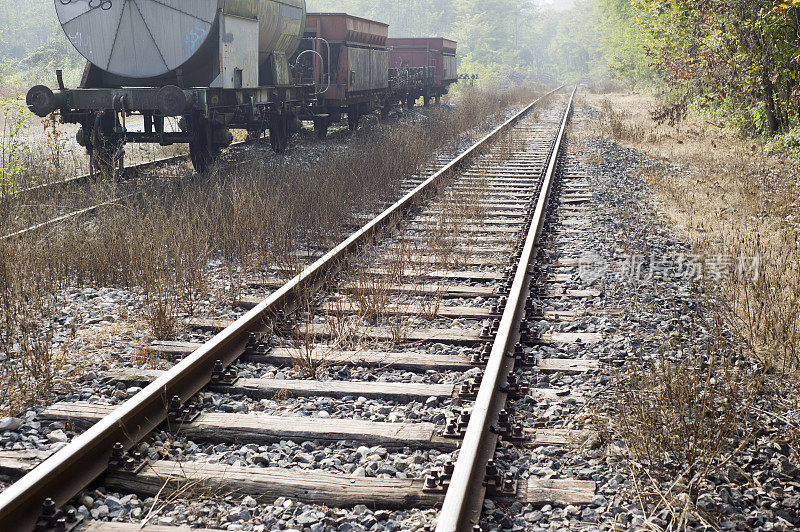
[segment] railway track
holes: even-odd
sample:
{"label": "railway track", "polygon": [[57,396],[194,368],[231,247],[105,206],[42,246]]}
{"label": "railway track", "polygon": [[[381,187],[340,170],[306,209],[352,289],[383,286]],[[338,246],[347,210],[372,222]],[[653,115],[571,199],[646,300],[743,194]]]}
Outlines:
{"label": "railway track", "polygon": [[[439,509],[436,530],[469,530],[479,526],[484,499],[527,504],[582,504],[592,501],[594,485],[586,481],[518,478],[492,461],[497,447],[568,443],[573,434],[523,425],[507,403],[527,397],[557,399],[561,390],[531,388],[516,376],[538,361],[525,346],[597,341],[593,333],[537,333],[533,320],[567,319],[571,310],[544,311],[538,300],[552,296],[535,264],[575,91],[562,109],[539,109],[536,101],[444,167],[418,179],[405,196],[288,282],[256,280],[250,285],[266,296],[241,298],[237,305],[250,310],[235,322],[209,319],[188,323],[193,329],[208,331],[209,340],[201,343],[176,342],[157,344],[151,350],[178,360],[169,371],[119,370],[105,376],[127,387],[138,386],[144,389],[119,406],[102,403],[58,403],[43,411],[41,421],[61,423],[77,434],[70,443],[50,457],[13,455],[25,475],[0,494],[0,525],[6,530],[73,529],[106,530],[109,523],[80,523],[85,516],[56,510],[97,479],[108,490],[154,497],[205,491],[251,496],[264,502],[287,498],[322,507],[351,508],[363,505],[390,511]],[[228,463],[220,445],[259,450],[284,441],[297,444],[285,464],[265,458]],[[163,447],[159,460],[142,460],[154,438],[199,443],[209,452],[193,453]],[[584,364],[572,359],[543,359],[535,371],[582,371]],[[347,467],[329,456],[325,446],[357,458]],[[312,401],[326,406],[312,416],[296,414]],[[579,201],[582,192],[578,182],[560,204]],[[322,445],[312,454],[302,452],[307,441]],[[590,296],[576,288],[573,297]],[[11,460],[0,451],[0,464]],[[327,459],[329,468],[313,467]]]}

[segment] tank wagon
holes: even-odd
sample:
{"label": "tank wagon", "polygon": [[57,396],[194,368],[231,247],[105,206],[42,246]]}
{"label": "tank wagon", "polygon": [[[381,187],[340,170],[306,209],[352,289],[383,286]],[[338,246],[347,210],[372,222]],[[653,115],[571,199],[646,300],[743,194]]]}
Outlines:
{"label": "tank wagon", "polygon": [[[55,0],[56,11],[64,32],[87,63],[79,88],[67,89],[58,74],[58,90],[36,85],[27,95],[28,107],[40,117],[59,109],[64,122],[81,124],[77,139],[91,155],[95,166],[109,165],[124,142],[172,143],[188,143],[194,167],[203,172],[219,151],[232,142],[231,128],[245,129],[253,136],[268,130],[274,150],[284,149],[293,123],[313,98],[314,86],[298,86],[292,78],[288,61],[301,42],[306,18],[305,0]],[[143,131],[128,131],[125,119],[133,113],[143,115]],[[180,131],[168,131],[164,126],[166,117],[180,117]]]}
{"label": "tank wagon", "polygon": [[[222,148],[232,144],[232,129],[247,130],[249,138],[257,138],[268,131],[272,148],[281,152],[302,120],[312,121],[319,136],[326,136],[329,125],[347,117],[350,128],[355,130],[361,116],[381,108],[386,115],[393,104],[444,95],[455,68],[455,42],[442,39],[426,40],[424,54],[418,39],[395,39],[390,49],[387,45],[389,25],[340,13],[307,13],[305,0],[54,0],[59,21],[70,42],[87,61],[79,87],[66,88],[60,71],[56,71],[57,89],[36,85],[26,94],[29,110],[42,117],[58,111],[63,122],[81,125],[76,140],[89,152],[93,166],[108,176],[122,161],[124,143],[188,144],[193,166],[201,172],[206,170]],[[128,127],[128,117],[140,115],[140,125]],[[169,118],[177,121],[178,127],[169,127]]]}

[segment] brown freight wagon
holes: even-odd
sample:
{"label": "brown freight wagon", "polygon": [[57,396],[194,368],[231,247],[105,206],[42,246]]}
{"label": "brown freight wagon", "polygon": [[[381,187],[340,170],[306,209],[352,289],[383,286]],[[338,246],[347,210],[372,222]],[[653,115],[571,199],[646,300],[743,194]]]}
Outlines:
{"label": "brown freight wagon", "polygon": [[308,13],[304,38],[298,57],[296,76],[302,79],[311,76],[320,89],[319,104],[315,111],[315,130],[320,137],[326,137],[328,125],[340,121],[343,114],[347,114],[350,130],[357,128],[360,117],[380,107],[385,99],[389,84],[388,74],[389,56],[386,46],[389,28],[386,24],[342,13]]}
{"label": "brown freight wagon", "polygon": [[431,98],[435,98],[437,103],[442,95],[447,94],[450,85],[458,81],[456,52],[457,42],[443,38],[392,38],[387,40],[387,45],[389,49],[389,66],[392,72],[401,72],[405,69],[413,70],[426,67],[432,71],[431,75],[426,76],[426,83],[415,91],[410,91],[407,95],[409,107],[413,106],[413,102],[419,97],[423,97],[425,105],[429,105]]}

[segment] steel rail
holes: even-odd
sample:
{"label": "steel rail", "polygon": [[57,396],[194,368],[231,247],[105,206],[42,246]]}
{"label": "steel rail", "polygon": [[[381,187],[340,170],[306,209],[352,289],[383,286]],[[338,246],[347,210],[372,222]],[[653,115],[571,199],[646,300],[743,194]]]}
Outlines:
{"label": "steel rail", "polygon": [[[6,235],[0,236],[0,241],[9,240],[20,237],[25,235],[93,212],[105,206],[116,204],[125,199],[132,197],[136,193],[132,193],[62,215]],[[9,197],[14,197],[28,194],[61,186],[67,186],[80,183],[91,178],[94,174],[85,174],[57,182],[40,185],[12,193]],[[188,158],[189,154],[173,156],[131,166],[124,169],[126,176],[122,179],[130,179],[130,175],[135,172],[181,161]],[[247,142],[232,143],[229,148],[245,146]]]}
{"label": "steel rail", "polygon": [[[28,195],[48,189],[79,184],[89,180],[96,176],[96,173],[89,173],[76,176],[60,181],[38,185],[9,193],[0,197],[15,197]],[[129,174],[134,172],[152,168],[167,164],[176,163],[188,158],[188,154],[184,155],[179,155],[162,158],[151,161],[140,163],[124,168],[125,178],[129,178]]]}
{"label": "steel rail", "polygon": [[[82,183],[96,177],[98,173],[89,173],[71,177],[60,181],[37,185],[4,194],[0,194],[0,198],[10,198],[27,195],[53,188],[75,185]],[[187,154],[177,155],[155,159],[150,161],[134,164],[123,169],[123,179],[130,179],[135,172],[145,170],[183,161],[191,157]],[[253,141],[231,143],[228,149],[241,147],[247,145]]]}
{"label": "steel rail", "polygon": [[325,276],[339,270],[346,255],[372,239],[381,230],[397,223],[405,213],[421,201],[443,181],[482,153],[485,146],[499,137],[530,112],[542,99],[559,90],[561,86],[528,105],[372,220],[275,292],[260,304],[149,385],[0,494],[0,531],[29,531],[33,529],[45,499],[51,498],[59,505],[63,505],[105,471],[114,445],[119,442],[128,450],[167,419],[170,400],[175,394],[185,401],[197,394],[210,382],[215,362],[220,361],[226,368],[243,354],[249,334],[270,331],[270,325],[281,312],[289,313],[302,294],[314,289],[324,282]]}
{"label": "steel rail", "polygon": [[135,194],[130,194],[125,196],[112,199],[86,208],[71,212],[15,232],[0,237],[0,241],[11,240],[50,226],[67,221],[71,219],[76,218],[95,211],[105,206],[115,204],[125,199],[133,196]]}
{"label": "steel rail", "polygon": [[497,421],[497,414],[505,402],[506,396],[500,389],[513,365],[513,359],[507,356],[513,349],[519,334],[519,321],[523,314],[531,277],[528,270],[540,237],[562,143],[572,110],[576,86],[569,99],[542,183],[541,190],[502,318],[487,364],[453,473],[437,523],[436,532],[472,531],[479,519],[485,492],[483,485],[487,461],[494,454],[497,438],[488,428]]}

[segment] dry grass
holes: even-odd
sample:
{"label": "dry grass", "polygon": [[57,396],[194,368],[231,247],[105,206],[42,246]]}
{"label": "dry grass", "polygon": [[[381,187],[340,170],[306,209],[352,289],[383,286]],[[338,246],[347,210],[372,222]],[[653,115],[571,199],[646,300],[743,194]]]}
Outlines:
{"label": "dry grass", "polygon": [[[465,134],[486,130],[509,105],[532,100],[536,91],[522,89],[499,96],[477,91],[466,92],[452,109],[434,110],[427,118],[389,126],[378,124],[355,133],[345,146],[328,144],[315,156],[293,165],[284,164],[283,158],[233,155],[206,176],[187,179],[190,174],[170,170],[142,196],[128,199],[122,207],[103,208],[90,222],[80,220],[14,243],[0,243],[2,353],[8,358],[1,364],[4,377],[0,386],[47,393],[55,385],[52,376],[59,370],[48,340],[60,326],[52,320],[67,287],[112,286],[130,289],[143,295],[145,307],[141,315],[154,339],[174,337],[181,317],[195,313],[215,292],[209,281],[221,268],[227,288],[224,298],[230,301],[240,296],[245,278],[257,278],[275,267],[299,271],[301,251],[330,248],[363,215],[381,211],[387,199],[399,196],[401,179],[422,167],[437,150],[452,150],[461,146]],[[43,193],[29,206],[30,198],[0,197],[0,224],[3,234],[38,217],[48,217],[68,205],[92,204],[121,193],[115,183],[99,183],[66,200],[62,193]],[[28,161],[21,183],[45,182],[72,170],[56,133],[44,156]],[[27,395],[14,402],[18,406],[32,399]],[[311,374],[318,362],[311,361],[308,369]]]}
{"label": "dry grass", "polygon": [[[732,327],[749,352],[769,369],[800,377],[800,269],[798,265],[800,234],[800,165],[789,160],[759,155],[757,142],[741,139],[704,127],[704,123],[692,119],[676,127],[654,124],[648,114],[654,103],[646,98],[627,96],[611,105],[609,99],[601,103],[605,113],[600,128],[616,141],[653,154],[662,160],[646,172],[645,176],[657,194],[658,208],[674,221],[696,251],[711,260],[725,260],[726,274],[714,287],[716,295],[722,296],[716,311],[723,314],[727,326]],[[613,111],[623,106],[627,112]]]}
{"label": "dry grass", "polygon": [[[616,142],[650,154],[655,162],[643,175],[655,193],[654,208],[666,216],[703,259],[706,274],[699,285],[702,308],[696,313],[703,322],[690,324],[663,350],[670,355],[636,364],[619,387],[617,426],[631,450],[631,472],[640,488],[655,502],[654,511],[669,509],[671,517],[670,529],[680,529],[689,518],[702,520],[691,501],[704,487],[704,480],[736,466],[737,453],[753,443],[756,434],[797,447],[798,431],[790,420],[800,406],[800,245],[800,218],[798,214],[798,163],[763,155],[759,142],[742,139],[694,116],[677,125],[655,124],[650,117],[656,101],[640,95],[587,95],[582,99],[603,112],[596,135],[605,141]],[[759,433],[777,419],[783,421],[780,428]]]}

